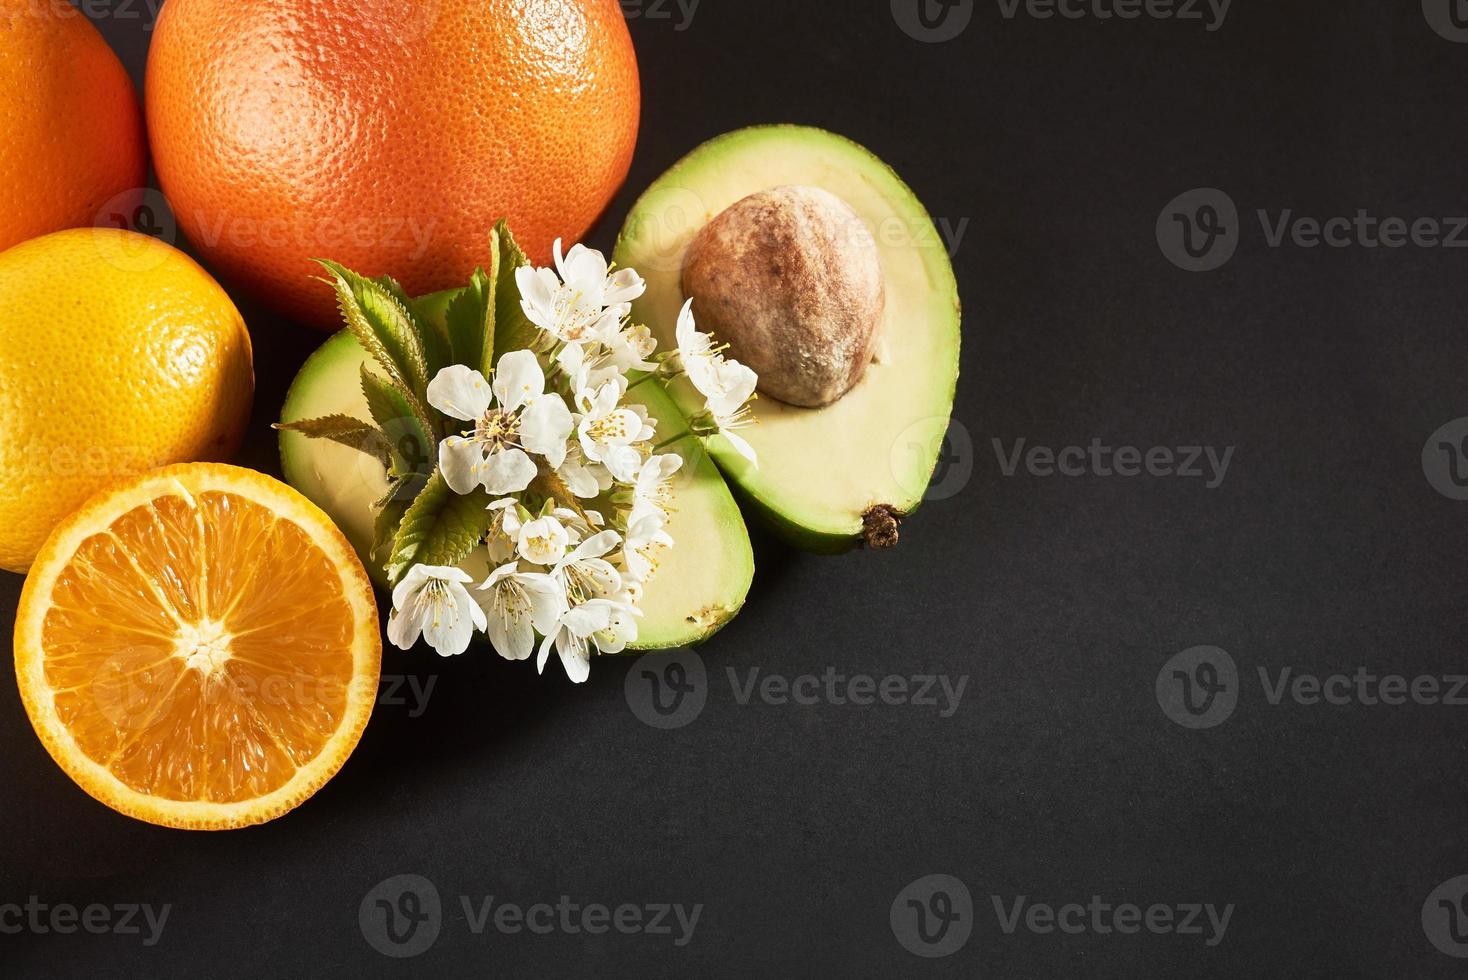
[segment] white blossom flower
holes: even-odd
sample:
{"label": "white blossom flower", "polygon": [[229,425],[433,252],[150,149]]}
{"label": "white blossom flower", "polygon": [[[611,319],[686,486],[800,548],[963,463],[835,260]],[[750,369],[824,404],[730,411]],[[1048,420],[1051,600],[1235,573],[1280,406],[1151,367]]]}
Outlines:
{"label": "white blossom flower", "polygon": [[618,407],[626,390],[626,379],[618,377],[594,390],[584,389],[577,394],[577,406],[581,413],[576,429],[583,456],[590,461],[604,464],[616,479],[626,481],[632,479],[641,461],[641,454],[630,448],[636,444],[652,440],[656,431],[648,421],[645,407],[638,405]]}
{"label": "white blossom flower", "polygon": [[567,530],[555,516],[545,516],[523,524],[517,538],[517,551],[521,558],[535,565],[556,566],[566,555],[569,538]]}
{"label": "white blossom flower", "polygon": [[506,353],[499,361],[491,384],[480,373],[461,364],[443,368],[428,386],[428,400],[433,407],[453,418],[474,423],[475,428],[445,439],[439,446],[439,463],[446,482],[455,493],[466,494],[481,485],[494,496],[525,490],[538,471],[528,452],[544,456],[553,469],[564,463],[567,440],[575,424],[569,409],[560,395],[545,393],[545,377],[533,351],[523,350]]}
{"label": "white blossom flower", "polygon": [[484,630],[487,624],[485,613],[464,587],[473,580],[465,571],[450,567],[415,565],[394,589],[392,610],[387,627],[388,638],[400,649],[410,650],[422,636],[441,656],[456,656],[465,652],[475,629]]}
{"label": "white blossom flower", "polygon": [[635,621],[636,610],[625,603],[604,599],[594,599],[563,612],[552,631],[546,634],[539,650],[537,666],[542,673],[553,645],[569,678],[575,683],[583,683],[588,679],[590,670],[590,650],[593,645],[601,652],[613,654],[620,652],[638,636]]}
{"label": "white blossom flower", "polygon": [[492,512],[490,527],[486,537],[486,545],[491,561],[497,566],[509,560],[515,554],[521,523],[518,501],[514,498],[503,498],[488,505],[486,509]]}
{"label": "white blossom flower", "polygon": [[557,475],[572,493],[579,498],[586,499],[594,498],[612,487],[614,480],[604,464],[587,460],[578,441],[569,443],[567,456],[563,464],[557,471]]}
{"label": "white blossom flower", "polygon": [[609,275],[609,265],[602,253],[577,243],[563,257],[561,240],[557,239],[554,245],[555,269],[523,267],[515,272],[522,308],[531,322],[563,342],[577,344],[609,338],[618,330],[622,319],[630,313],[630,303],[645,292],[646,284],[634,270],[625,269]]}
{"label": "white blossom flower", "polygon": [[755,397],[759,376],[751,369],[735,360],[726,358],[711,336],[697,330],[692,310],[692,300],[688,300],[681,311],[676,330],[679,358],[684,371],[693,385],[705,399],[707,416],[716,433],[724,436],[735,450],[756,466],[757,456],[751,445],[732,430],[754,423],[754,418],[748,403]]}
{"label": "white blossom flower", "polygon": [[564,596],[555,582],[545,573],[521,572],[517,561],[498,567],[478,589],[490,593],[486,600],[487,632],[496,651],[506,660],[521,661],[528,659],[534,650],[535,631],[547,634],[556,629],[559,620],[565,609]]}
{"label": "white blossom flower", "polygon": [[576,511],[563,507],[557,507],[552,510],[552,515],[561,522],[568,532],[572,544],[578,544],[588,536],[598,532],[605,527],[605,519],[601,513],[595,510]]}
{"label": "white blossom flower", "polygon": [[666,515],[671,507],[673,495],[670,480],[681,468],[684,462],[681,456],[674,454],[651,456],[644,462],[633,480],[628,500],[629,505],[628,526],[636,523],[650,512]]}
{"label": "white blossom flower", "polygon": [[667,516],[660,510],[649,510],[640,516],[630,519],[623,543],[622,562],[630,578],[640,584],[649,581],[656,570],[662,553],[672,548],[674,541],[665,529]]}
{"label": "white blossom flower", "polygon": [[608,530],[595,534],[583,541],[573,550],[556,563],[549,573],[566,597],[568,606],[579,605],[591,599],[617,597],[623,590],[622,576],[611,563],[605,560],[605,556],[613,551],[621,541],[621,535],[614,531]]}

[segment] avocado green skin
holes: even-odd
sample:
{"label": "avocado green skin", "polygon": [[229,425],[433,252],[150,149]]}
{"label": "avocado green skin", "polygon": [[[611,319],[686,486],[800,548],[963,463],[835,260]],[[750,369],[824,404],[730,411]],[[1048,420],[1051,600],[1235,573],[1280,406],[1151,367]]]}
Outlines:
{"label": "avocado green skin", "polygon": [[[907,212],[932,227],[932,217],[913,191],[892,168],[865,147],[841,135],[813,127],[788,124],[775,124],[744,128],[711,139],[684,156],[646,189],[631,209],[614,248],[614,261],[623,265],[632,230],[639,226],[638,215],[663,184],[676,183],[685,171],[696,169],[704,160],[728,153],[747,141],[777,135],[794,140],[823,140],[860,156],[877,167]],[[859,518],[851,528],[840,531],[809,527],[787,516],[776,502],[744,485],[733,474],[737,458],[732,449],[714,447],[709,451],[725,474],[737,498],[770,528],[790,545],[811,553],[832,555],[846,553],[864,544],[864,529]],[[935,291],[953,308],[954,339],[943,374],[951,379],[944,387],[944,402],[951,407],[955,400],[960,367],[959,325],[963,314],[951,261],[946,252],[929,268]],[[893,506],[903,519],[916,512],[922,501],[921,497]],[[929,476],[936,470],[940,458],[936,453],[927,469]]]}
{"label": "avocado green skin", "polygon": [[[734,573],[728,600],[710,621],[660,639],[642,640],[629,646],[629,652],[644,652],[697,646],[710,640],[742,610],[754,578],[753,546],[730,496],[729,515],[738,523],[738,533],[734,533],[730,566]],[[360,348],[349,329],[334,334],[308,358],[291,385],[282,410],[281,419],[298,419],[302,414],[298,406],[306,394],[341,357],[360,357]],[[293,444],[288,432],[281,431],[278,438],[282,471],[288,483],[299,488],[307,485],[305,478],[307,461],[289,447]],[[684,418],[670,398],[653,383],[638,389],[637,396],[665,425]],[[713,462],[696,439],[678,444],[686,466],[700,468],[705,475],[727,487]],[[415,310],[426,320],[441,320],[458,290],[449,290],[415,299]],[[375,585],[386,593],[391,587],[384,569],[370,558],[371,542],[352,541]],[[726,549],[730,547],[727,534],[721,540]]]}

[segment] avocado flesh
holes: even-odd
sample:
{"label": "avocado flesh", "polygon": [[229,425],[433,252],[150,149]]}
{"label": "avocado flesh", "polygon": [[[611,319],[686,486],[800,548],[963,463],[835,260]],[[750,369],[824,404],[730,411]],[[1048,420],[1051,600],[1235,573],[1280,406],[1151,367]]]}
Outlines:
{"label": "avocado flesh", "polygon": [[[675,502],[667,530],[676,542],[645,591],[636,650],[657,650],[697,644],[709,638],[734,617],[743,605],[752,581],[754,565],[749,535],[739,510],[715,464],[694,439],[681,440],[667,449],[683,456],[685,463],[673,483]],[[379,563],[371,560],[375,503],[387,493],[386,471],[377,459],[341,444],[284,430],[279,434],[282,465],[286,480],[329,514],[362,558],[374,582],[385,590],[389,584]],[[306,362],[292,385],[282,412],[283,423],[334,414],[371,418],[359,382],[360,367],[370,359],[348,330],[332,335]],[[657,424],[659,440],[687,429],[682,415],[654,381],[631,390],[627,401],[645,404]],[[453,292],[437,294],[417,301],[420,314],[441,319]],[[490,573],[487,554],[480,548],[461,565],[478,583]]]}
{"label": "avocado flesh", "polygon": [[[888,166],[858,144],[820,129],[768,125],[727,134],[698,147],[653,184],[635,205],[618,241],[614,259],[619,266],[636,268],[649,283],[646,294],[634,304],[633,318],[650,326],[662,350],[673,348],[677,317],[684,301],[680,281],[685,254],[697,233],[724,210],[751,194],[793,184],[819,187],[840,197],[861,216],[878,245],[888,295],[874,360],[855,387],[835,403],[819,409],[799,408],[762,396],[752,406],[759,423],[739,431],[759,453],[758,468],[748,463],[720,436],[711,440],[711,451],[724,473],[761,516],[793,544],[817,552],[841,552],[863,541],[865,515],[887,508],[892,515],[910,515],[921,502],[935,468],[952,409],[959,364],[960,312],[956,283],[946,248],[921,203]],[[690,418],[703,410],[700,397],[684,380],[671,393]]]}

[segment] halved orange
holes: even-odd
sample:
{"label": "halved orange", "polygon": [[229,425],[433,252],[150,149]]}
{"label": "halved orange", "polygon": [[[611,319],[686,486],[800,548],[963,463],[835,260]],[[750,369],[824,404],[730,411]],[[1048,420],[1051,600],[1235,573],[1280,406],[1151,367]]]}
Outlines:
{"label": "halved orange", "polygon": [[256,472],[224,465],[187,464],[155,471],[102,492],[53,532],[35,561],[22,594],[14,640],[17,680],[30,721],[53,758],[86,792],[124,814],[159,825],[193,829],[228,829],[266,822],[298,806],[336,774],[358,742],[376,699],[382,645],[372,586],[353,549],[324,513],[290,487]]}

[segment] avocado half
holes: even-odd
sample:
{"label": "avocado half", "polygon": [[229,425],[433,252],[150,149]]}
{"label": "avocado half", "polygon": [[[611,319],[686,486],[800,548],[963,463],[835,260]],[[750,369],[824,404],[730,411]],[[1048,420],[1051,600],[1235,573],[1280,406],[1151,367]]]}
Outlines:
{"label": "avocado half", "polygon": [[[750,540],[743,518],[720,472],[696,439],[688,438],[669,448],[684,457],[684,466],[674,481],[675,505],[668,528],[676,543],[645,590],[636,651],[666,649],[702,643],[730,621],[742,607],[752,582],[754,564]],[[371,559],[375,502],[387,493],[386,469],[373,456],[325,439],[313,439],[292,431],[280,431],[280,453],[285,480],[327,512],[355,548],[376,585],[386,590],[387,578],[381,564]],[[326,341],[304,364],[291,387],[281,414],[283,423],[342,413],[365,420],[371,418],[360,385],[360,367],[371,359],[349,331],[343,330]],[[663,439],[688,428],[682,415],[656,383],[634,388],[627,400],[646,405]],[[452,290],[417,300],[417,311],[428,320],[441,320],[454,294]],[[479,582],[491,572],[482,548],[461,565]]]}
{"label": "avocado half", "polygon": [[[652,329],[662,351],[673,348],[676,322],[684,300],[680,277],[691,241],[712,219],[749,195],[783,186],[815,186],[842,198],[862,219],[877,244],[886,286],[886,303],[873,361],[858,384],[835,403],[822,408],[799,408],[762,395],[752,406],[759,423],[739,432],[758,450],[759,466],[750,465],[720,436],[709,442],[715,461],[754,509],[791,543],[814,552],[840,552],[862,543],[880,547],[895,543],[897,521],[918,509],[935,469],[951,414],[959,368],[961,310],[949,254],[924,207],[891,168],[859,144],[817,128],[781,125],[745,129],[716,138],[694,150],[656,181],[635,204],[616,246],[615,262],[640,272],[649,284],[632,315]],[[673,386],[673,398],[690,418],[702,411],[700,396],[684,381]]]}

